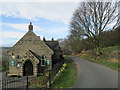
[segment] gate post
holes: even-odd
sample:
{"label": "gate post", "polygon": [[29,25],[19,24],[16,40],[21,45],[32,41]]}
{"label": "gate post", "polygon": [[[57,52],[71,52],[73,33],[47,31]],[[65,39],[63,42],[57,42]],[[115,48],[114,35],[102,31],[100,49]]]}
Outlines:
{"label": "gate post", "polygon": [[28,90],[28,70],[26,68],[27,76],[27,81],[26,90]]}

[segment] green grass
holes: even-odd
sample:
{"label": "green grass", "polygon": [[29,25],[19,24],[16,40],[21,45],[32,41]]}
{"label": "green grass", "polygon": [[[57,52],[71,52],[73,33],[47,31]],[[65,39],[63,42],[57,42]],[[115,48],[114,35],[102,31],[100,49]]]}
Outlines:
{"label": "green grass", "polygon": [[112,62],[108,61],[111,60],[111,59],[116,57],[116,55],[114,55],[115,51],[116,51],[120,50],[120,46],[110,46],[112,47],[103,48],[103,50],[105,54],[105,55],[99,57],[99,59],[96,58],[96,56],[90,54],[90,53],[86,55],[80,55],[79,57],[92,62],[95,63],[103,65],[108,67],[114,70],[119,71],[120,71],[120,66],[119,68],[120,64],[119,62]]}
{"label": "green grass", "polygon": [[6,71],[10,68],[2,68],[4,67],[0,68],[0,71],[4,72],[2,71]]}
{"label": "green grass", "polygon": [[120,67],[117,66],[120,66],[120,63],[112,62],[108,62],[105,60],[101,59],[97,60],[89,58],[84,56],[85,57],[79,57],[84,59],[90,61],[94,63],[100,64],[108,67],[114,70],[119,71],[120,71]]}
{"label": "green grass", "polygon": [[70,56],[66,55],[64,56],[65,60],[69,59],[69,57]]}
{"label": "green grass", "polygon": [[45,80],[46,82],[46,77],[45,76],[41,76],[39,77],[35,77],[30,83],[30,87],[37,88],[42,88],[46,87],[46,83]]}
{"label": "green grass", "polygon": [[[58,76],[57,75],[53,82],[51,86],[51,88],[71,88],[74,84],[76,80],[77,76],[77,75],[71,63],[70,63],[66,61],[67,66],[66,66],[64,70],[59,73]],[[45,81],[45,77],[44,76],[42,77],[37,77],[30,83],[30,87],[37,88],[45,88],[46,87],[45,84],[46,86]]]}
{"label": "green grass", "polygon": [[69,88],[73,86],[76,80],[76,74],[74,69],[70,63],[67,63],[67,65],[64,71],[62,72],[61,73],[58,77],[56,77],[52,85],[50,86],[53,88]]}
{"label": "green grass", "polygon": [[118,46],[112,46],[105,48],[103,48],[104,53],[107,54],[111,54],[116,51],[119,51],[120,49],[120,45]]}
{"label": "green grass", "polygon": [[118,46],[112,46],[105,48],[103,48],[103,50],[108,52],[109,51],[115,51],[120,50],[120,45]]}

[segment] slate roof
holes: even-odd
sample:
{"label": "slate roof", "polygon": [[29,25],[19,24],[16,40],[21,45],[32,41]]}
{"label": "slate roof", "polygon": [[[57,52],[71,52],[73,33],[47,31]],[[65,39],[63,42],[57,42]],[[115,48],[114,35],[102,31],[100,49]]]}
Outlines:
{"label": "slate roof", "polygon": [[58,41],[44,41],[46,44],[47,45],[54,51],[57,52],[61,52],[61,51]]}

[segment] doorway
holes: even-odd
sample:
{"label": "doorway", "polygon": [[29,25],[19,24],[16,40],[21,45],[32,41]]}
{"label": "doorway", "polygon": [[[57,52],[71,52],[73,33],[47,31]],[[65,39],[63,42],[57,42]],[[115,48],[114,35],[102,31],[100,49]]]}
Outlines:
{"label": "doorway", "polygon": [[28,76],[33,75],[33,66],[30,60],[28,60],[24,63],[23,68],[23,76],[27,76],[28,74]]}

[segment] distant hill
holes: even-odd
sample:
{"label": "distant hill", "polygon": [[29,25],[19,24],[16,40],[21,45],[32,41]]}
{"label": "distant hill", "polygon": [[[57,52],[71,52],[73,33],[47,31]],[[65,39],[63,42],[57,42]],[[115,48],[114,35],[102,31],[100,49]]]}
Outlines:
{"label": "distant hill", "polygon": [[0,60],[8,60],[8,56],[7,51],[12,47],[0,47]]}
{"label": "distant hill", "polygon": [[0,47],[0,49],[10,49],[12,47]]}
{"label": "distant hill", "polygon": [[12,47],[0,47],[0,63],[2,63],[2,67],[0,67],[0,71],[3,71],[8,70],[9,64],[9,54],[8,56],[7,51]]}

